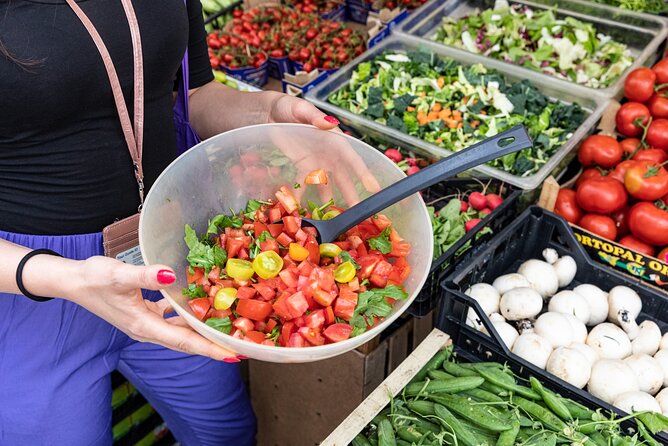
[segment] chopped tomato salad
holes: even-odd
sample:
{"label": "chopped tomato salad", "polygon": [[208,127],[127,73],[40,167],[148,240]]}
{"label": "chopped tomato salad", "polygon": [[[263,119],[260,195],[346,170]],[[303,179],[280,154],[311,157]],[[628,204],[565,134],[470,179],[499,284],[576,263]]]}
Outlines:
{"label": "chopped tomato salad", "polygon": [[410,244],[402,239],[385,216],[377,215],[364,221],[331,243],[317,244],[315,228],[302,226],[302,218],[329,219],[344,211],[330,201],[319,207],[310,201],[307,209],[301,208],[291,191],[285,186],[276,192],[276,201],[250,200],[243,211],[235,215],[218,214],[210,220],[207,230],[200,238],[188,224],[185,229],[185,240],[189,249],[187,275],[188,287],[182,293],[191,298],[188,303],[195,316],[213,328],[237,338],[265,345],[289,347],[305,347],[337,342],[359,335],[380,322],[392,312],[394,302],[409,297],[402,286],[411,271],[405,257],[410,253]]}

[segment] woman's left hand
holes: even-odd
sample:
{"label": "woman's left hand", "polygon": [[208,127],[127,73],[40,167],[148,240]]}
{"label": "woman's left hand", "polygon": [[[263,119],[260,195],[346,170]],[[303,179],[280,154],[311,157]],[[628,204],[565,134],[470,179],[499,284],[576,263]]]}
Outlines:
{"label": "woman's left hand", "polygon": [[324,130],[330,130],[334,129],[338,126],[339,122],[336,118],[329,116],[317,109],[314,105],[303,99],[284,94],[278,94],[276,98],[271,102],[271,106],[269,110],[268,123],[297,123],[310,124]]}

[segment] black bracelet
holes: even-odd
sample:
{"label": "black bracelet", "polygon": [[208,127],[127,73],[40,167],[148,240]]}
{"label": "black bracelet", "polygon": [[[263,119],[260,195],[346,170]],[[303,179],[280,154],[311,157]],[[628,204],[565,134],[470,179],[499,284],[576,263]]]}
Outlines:
{"label": "black bracelet", "polygon": [[44,302],[53,299],[34,295],[27,291],[23,283],[22,277],[23,271],[25,265],[29,259],[36,255],[45,254],[61,257],[61,255],[51,250],[47,249],[37,249],[30,252],[23,257],[19,263],[16,272],[16,282],[19,289],[24,296],[38,302]]}

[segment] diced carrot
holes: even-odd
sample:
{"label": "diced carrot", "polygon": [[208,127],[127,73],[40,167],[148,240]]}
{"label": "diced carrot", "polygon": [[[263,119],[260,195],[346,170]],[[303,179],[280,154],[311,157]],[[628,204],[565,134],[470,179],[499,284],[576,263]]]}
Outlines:
{"label": "diced carrot", "polygon": [[481,122],[477,120],[473,120],[475,121],[472,121],[470,125],[471,125],[472,128],[477,128],[480,123]]}
{"label": "diced carrot", "polygon": [[453,129],[457,127],[457,121],[453,120],[449,120],[448,123],[448,127],[449,129]]}
{"label": "diced carrot", "polygon": [[439,88],[443,88],[445,82],[443,77],[439,77],[437,80],[437,84]]}
{"label": "diced carrot", "polygon": [[439,144],[443,142],[442,138],[438,138],[434,141]]}
{"label": "diced carrot", "polygon": [[450,117],[452,113],[450,108],[447,108],[443,110],[443,111],[445,118],[450,118]]}
{"label": "diced carrot", "polygon": [[426,93],[427,92],[424,91],[420,92],[420,96],[423,97],[427,96],[426,95]]}
{"label": "diced carrot", "polygon": [[442,105],[439,103],[437,102],[432,106],[431,111],[436,112],[440,112],[442,109]]}
{"label": "diced carrot", "polygon": [[454,110],[452,114],[453,115],[453,119],[458,120],[456,121],[461,121],[462,117],[461,112],[458,110]]}
{"label": "diced carrot", "polygon": [[415,111],[415,107],[411,106],[408,106],[406,109],[407,112],[413,112]]}
{"label": "diced carrot", "polygon": [[461,122],[459,122],[457,126],[457,128],[461,128],[463,127],[463,123]]}
{"label": "diced carrot", "polygon": [[432,111],[428,113],[427,117],[428,121],[433,121],[439,119],[439,116],[438,112]]}
{"label": "diced carrot", "polygon": [[486,111],[485,110],[481,110],[480,113],[482,115],[487,115]]}

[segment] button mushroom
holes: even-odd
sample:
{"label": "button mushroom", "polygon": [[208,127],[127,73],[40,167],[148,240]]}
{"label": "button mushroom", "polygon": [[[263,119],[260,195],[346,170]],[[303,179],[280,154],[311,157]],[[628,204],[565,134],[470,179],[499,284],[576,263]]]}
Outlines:
{"label": "button mushroom", "polygon": [[553,348],[561,347],[565,347],[571,344],[574,340],[571,325],[568,319],[562,314],[554,312],[546,312],[539,316],[534,325],[534,332],[550,342]]}
{"label": "button mushroom", "polygon": [[614,400],[613,405],[621,410],[630,414],[636,412],[649,411],[661,413],[661,408],[656,399],[647,393],[640,391],[633,391],[629,392],[626,392],[620,395]]}
{"label": "button mushroom", "polygon": [[591,376],[586,389],[594,396],[606,402],[611,404],[621,395],[627,392],[635,391],[639,391],[639,387],[636,376],[630,366],[621,360],[615,359],[600,359],[593,366],[591,372]]}
{"label": "button mushroom", "polygon": [[648,355],[653,355],[658,351],[661,341],[661,331],[658,325],[654,322],[650,320],[646,320],[640,324],[637,336],[632,341],[632,350],[634,354],[640,353],[644,353]]}
{"label": "button mushroom", "polygon": [[642,310],[642,302],[639,295],[635,291],[628,287],[624,286],[617,286],[609,291],[608,296],[609,311],[608,314],[608,321],[620,325],[627,333],[630,339],[634,339],[637,335],[639,329],[636,323],[636,319]]}
{"label": "button mushroom", "polygon": [[608,301],[608,293],[607,293],[596,286],[591,284],[583,284],[574,288],[573,291],[583,297],[583,298],[588,304],[590,311],[590,317],[588,323],[591,326],[599,324],[603,322],[607,319],[609,310]]}
{"label": "button mushroom", "polygon": [[537,259],[531,259],[523,263],[518,270],[518,273],[524,276],[529,282],[532,288],[539,292],[542,297],[548,297],[553,295],[558,291],[559,283],[557,275],[554,267],[548,263]]}
{"label": "button mushroom", "polygon": [[630,355],[632,351],[631,343],[626,333],[619,327],[611,323],[602,323],[593,328],[588,335],[586,343],[595,350],[600,358],[605,359],[622,359]]}
{"label": "button mushroom", "polygon": [[500,307],[501,315],[507,319],[513,321],[522,319],[533,318],[539,314],[542,309],[543,303],[541,295],[534,288],[515,288],[503,294],[500,301]]}
{"label": "button mushroom", "polygon": [[523,333],[516,339],[511,352],[542,369],[544,369],[552,351],[552,347],[549,341],[534,333]]}
{"label": "button mushroom", "polygon": [[663,371],[659,362],[651,356],[647,354],[634,354],[623,360],[631,367],[638,380],[639,389],[652,395],[656,394],[660,390],[663,385],[664,378]]}
{"label": "button mushroom", "polygon": [[584,324],[588,323],[590,315],[589,305],[579,294],[569,290],[565,290],[558,293],[551,298],[548,307],[548,311],[574,315],[576,317]]}
{"label": "button mushroom", "polygon": [[553,351],[548,360],[546,366],[546,370],[572,385],[581,389],[588,383],[591,373],[591,365],[585,356],[575,349],[566,347],[559,347]]}
{"label": "button mushroom", "polygon": [[502,295],[507,292],[515,288],[524,288],[531,287],[531,285],[527,279],[523,275],[516,273],[509,274],[503,275],[494,280],[493,285],[500,295]]}

